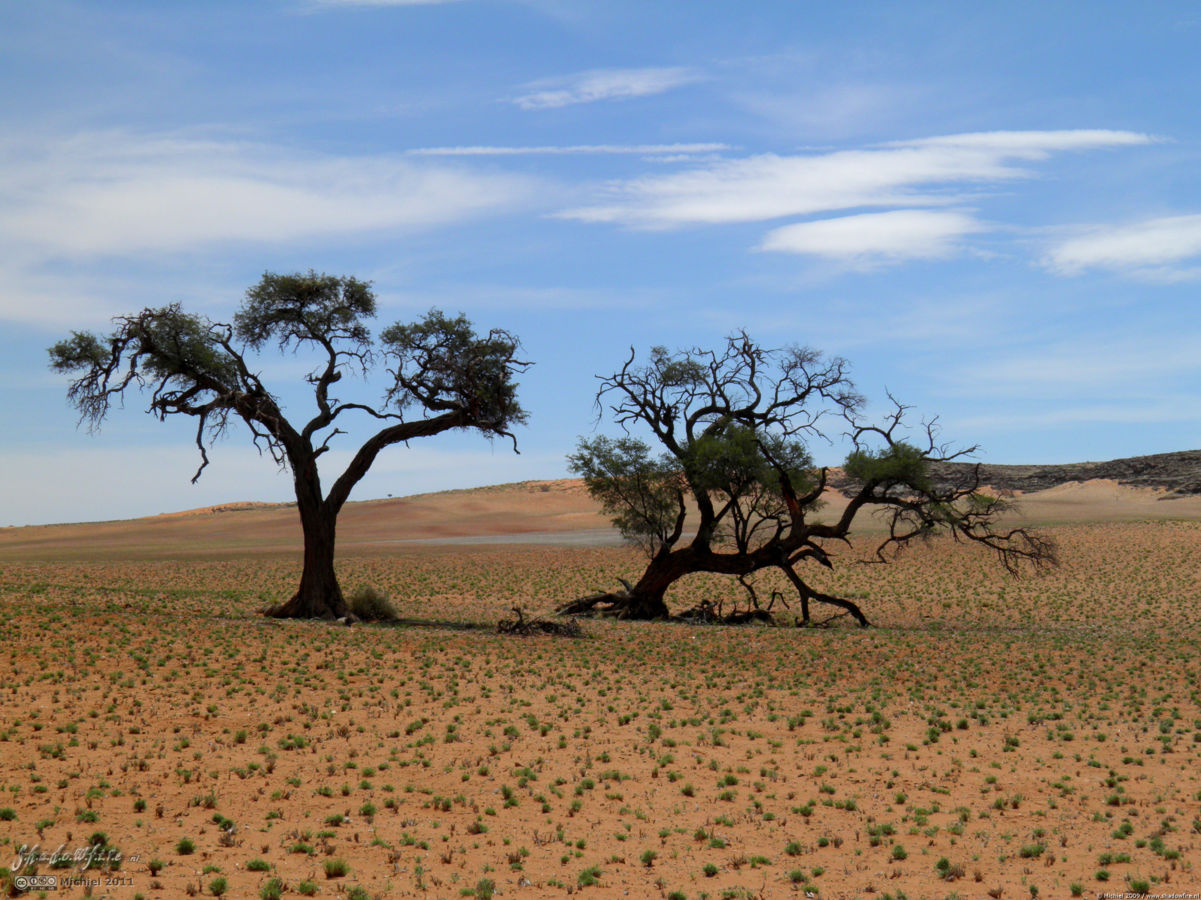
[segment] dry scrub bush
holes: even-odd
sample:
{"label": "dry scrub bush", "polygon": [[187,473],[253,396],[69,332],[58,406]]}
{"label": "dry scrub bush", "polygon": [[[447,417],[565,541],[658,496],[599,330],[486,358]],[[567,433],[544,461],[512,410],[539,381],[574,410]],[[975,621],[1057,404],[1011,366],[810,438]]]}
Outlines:
{"label": "dry scrub bush", "polygon": [[380,591],[372,585],[365,585],[352,592],[348,598],[348,607],[355,616],[364,621],[394,621],[398,619],[398,615],[391,601]]}

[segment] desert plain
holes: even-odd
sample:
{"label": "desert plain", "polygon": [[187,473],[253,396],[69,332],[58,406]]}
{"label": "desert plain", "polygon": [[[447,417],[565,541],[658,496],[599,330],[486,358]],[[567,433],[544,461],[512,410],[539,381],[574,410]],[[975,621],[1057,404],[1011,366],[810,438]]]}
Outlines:
{"label": "desert plain", "polygon": [[[55,897],[403,897],[864,898],[1201,896],[1201,500],[1095,480],[1023,495],[1020,516],[1057,540],[1061,565],[1049,573],[1013,580],[977,549],[939,539],[911,548],[889,566],[868,564],[873,534],[844,550],[818,584],[857,599],[874,626],[794,627],[778,601],[779,627],[585,621],[583,637],[498,635],[495,625],[515,608],[547,616],[556,604],[639,574],[639,551],[621,544],[578,483],[558,481],[350,504],[339,521],[340,577],[346,591],[371,584],[396,604],[398,623],[345,625],[265,619],[256,610],[291,593],[299,572],[299,533],[293,508],[247,504],[133,521],[0,530],[3,696],[0,712],[0,858],[9,895],[17,875],[56,875]],[[672,607],[739,596],[726,580],[697,576],[673,588]]]}

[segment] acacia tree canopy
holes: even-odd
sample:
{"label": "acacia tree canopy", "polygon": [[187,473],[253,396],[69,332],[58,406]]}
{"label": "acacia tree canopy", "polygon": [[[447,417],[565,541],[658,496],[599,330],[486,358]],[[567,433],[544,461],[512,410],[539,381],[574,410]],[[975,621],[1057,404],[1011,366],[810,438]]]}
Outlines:
{"label": "acacia tree canopy", "polygon": [[[376,299],[367,281],[310,272],[293,274],[266,273],[247,293],[231,324],[211,321],[173,304],[114,319],[116,329],[106,337],[79,331],[49,349],[52,368],[74,376],[67,397],[91,428],[99,427],[115,401],[120,402],[131,388],[150,395],[148,411],[160,419],[180,414],[196,419],[196,443],[202,460],[193,481],[203,473],[212,441],[239,420],[247,426],[257,447],[292,472],[305,543],[305,563],[297,595],[270,611],[281,616],[343,616],[347,611],[332,565],[337,514],[384,447],[453,429],[469,429],[514,440],[512,428],[528,419],[518,401],[516,379],[529,365],[517,357],[520,342],[507,331],[496,329],[481,337],[463,315],[451,318],[436,309],[414,324],[393,323],[374,341],[367,323],[376,315]],[[253,366],[257,354],[273,342],[279,352],[311,352],[317,363],[305,378],[313,390],[315,410],[307,421],[294,423],[285,414],[278,396],[270,392]],[[347,433],[338,425],[350,413],[376,420],[377,430],[364,441],[327,492],[323,492],[316,462],[336,436]],[[381,364],[389,376],[379,404],[342,401],[332,391],[348,371],[366,376]]]}
{"label": "acacia tree canopy", "polygon": [[[881,561],[911,541],[940,531],[988,547],[1011,573],[1026,563],[1036,567],[1054,562],[1052,544],[1026,528],[1001,529],[997,517],[1009,507],[1007,500],[982,492],[978,467],[965,467],[957,474],[935,473],[934,466],[971,456],[976,447],[954,450],[937,442],[934,422],[922,426],[920,443],[908,438],[905,406],[898,404],[882,425],[866,422],[845,360],[802,348],[764,349],[742,331],[729,337],[721,350],[652,348],[647,363],[639,364],[634,350],[618,372],[601,380],[597,402],[624,431],[624,437],[582,439],[568,462],[621,531],[645,550],[649,563],[638,583],[620,593],[594,595],[563,605],[563,613],[603,612],[631,618],[666,618],[665,591],[680,578],[699,571],[735,576],[747,591],[749,610],[734,616],[766,618],[751,576],[765,569],[780,569],[798,595],[804,621],[810,621],[810,600],[833,605],[865,626],[869,621],[855,602],[816,590],[797,570],[806,561],[830,567],[829,542],[848,542],[858,516],[865,510],[883,510],[888,531],[875,552]],[[814,465],[807,444],[837,437],[841,428],[852,446],[843,469],[846,506],[834,522],[816,519],[831,472]],[[660,449],[658,454],[634,432],[649,433]]]}

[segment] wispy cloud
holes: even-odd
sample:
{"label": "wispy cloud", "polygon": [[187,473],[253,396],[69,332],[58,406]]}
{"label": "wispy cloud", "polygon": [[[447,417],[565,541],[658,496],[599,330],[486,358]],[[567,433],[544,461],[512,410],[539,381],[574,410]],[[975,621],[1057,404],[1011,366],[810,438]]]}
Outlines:
{"label": "wispy cloud", "polygon": [[1082,425],[1093,424],[1130,425],[1197,421],[1201,416],[1201,404],[1193,397],[1167,397],[1148,403],[1142,399],[1131,398],[1124,403],[1109,403],[1063,406],[1041,411],[1031,411],[1028,407],[1014,412],[993,412],[955,418],[952,423],[955,428],[969,432],[991,430],[1006,432],[1034,428],[1077,428]]}
{"label": "wispy cloud", "polygon": [[855,265],[866,266],[916,259],[938,259],[952,255],[958,247],[958,238],[984,229],[984,225],[971,216],[960,212],[904,209],[878,213],[870,213],[799,223],[780,227],[768,233],[759,249],[830,258]]}
{"label": "wispy cloud", "polygon": [[676,143],[672,144],[590,145],[498,146],[458,146],[419,148],[406,151],[406,156],[449,157],[478,156],[563,155],[626,155],[687,157],[699,154],[719,153],[731,149],[730,145],[722,143]]}
{"label": "wispy cloud", "polygon": [[563,217],[592,222],[611,222],[637,228],[667,228],[693,224],[714,224],[757,221],[866,207],[947,205],[961,199],[948,194],[948,188],[1029,177],[1031,173],[1016,164],[1041,160],[1055,152],[1147,144],[1152,137],[1131,132],[1087,130],[1083,131],[999,132],[944,136],[865,149],[788,156],[765,154],[699,166],[673,174],[622,181],[609,187],[610,201],[563,212]]}
{"label": "wispy cloud", "polygon": [[1109,269],[1148,277],[1169,279],[1201,276],[1201,268],[1181,268],[1179,264],[1201,257],[1201,215],[1185,215],[1153,219],[1126,225],[1093,228],[1075,237],[1062,241],[1050,248],[1044,259],[1048,267],[1062,274],[1072,275],[1091,268]]}
{"label": "wispy cloud", "polygon": [[93,322],[111,315],[114,299],[124,304],[148,287],[123,285],[113,276],[111,263],[168,266],[184,254],[253,244],[287,248],[299,242],[338,241],[373,233],[412,232],[524,207],[541,191],[531,177],[473,171],[464,164],[379,155],[341,156],[301,153],[287,147],[220,139],[108,132],[39,140],[0,139],[0,276],[7,288],[0,296],[0,320],[49,325]]}
{"label": "wispy cloud", "polygon": [[1065,391],[1074,392],[1085,388],[1098,391],[1131,390],[1144,397],[1152,383],[1159,379],[1171,380],[1201,371],[1201,358],[1196,349],[1201,343],[1201,334],[1176,332],[1169,334],[1131,334],[1118,338],[1102,336],[1091,339],[1085,334],[1010,356],[987,361],[974,360],[970,367],[956,374],[954,380],[959,389],[975,394],[984,391],[1007,393],[1036,389],[1044,395]]}
{"label": "wispy cloud", "polygon": [[1079,129],[1051,131],[999,131],[966,133],[895,142],[887,146],[900,147],[974,149],[989,154],[999,153],[1017,158],[1034,159],[1045,159],[1051,152],[1095,149],[1103,147],[1144,145],[1156,141],[1154,136],[1133,132],[1103,129]]}
{"label": "wispy cloud", "polygon": [[534,194],[532,180],[521,176],[483,173],[383,156],[330,156],[298,153],[286,147],[229,141],[109,133],[82,135],[33,147],[12,141],[0,145],[0,242],[50,254],[94,255],[190,249],[219,242],[277,242],[382,229],[420,228],[445,224],[522,203]]}
{"label": "wispy cloud", "polygon": [[620,100],[659,94],[699,80],[701,76],[693,70],[683,67],[609,69],[588,71],[561,78],[543,80],[526,84],[527,92],[513,98],[512,102],[525,110],[543,110],[608,100]]}

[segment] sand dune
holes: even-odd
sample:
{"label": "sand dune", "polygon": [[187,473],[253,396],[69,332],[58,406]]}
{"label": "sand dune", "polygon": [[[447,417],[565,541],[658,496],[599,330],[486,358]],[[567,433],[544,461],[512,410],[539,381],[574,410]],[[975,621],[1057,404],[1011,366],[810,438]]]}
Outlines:
{"label": "sand dune", "polygon": [[[380,554],[400,543],[460,544],[474,541],[592,545],[617,544],[621,540],[579,480],[547,480],[347,504],[339,520],[339,549],[343,555]],[[0,559],[46,560],[96,558],[119,551],[125,557],[158,558],[172,556],[290,552],[300,550],[300,532],[293,504],[238,503],[127,521],[9,528],[0,531]],[[1019,495],[1016,519],[1034,523],[1201,519],[1201,496],[1182,496],[1160,490],[1122,485],[1113,480],[1092,479]],[[829,519],[840,514],[846,498],[828,490],[822,516]]]}

